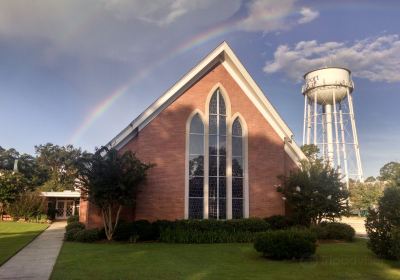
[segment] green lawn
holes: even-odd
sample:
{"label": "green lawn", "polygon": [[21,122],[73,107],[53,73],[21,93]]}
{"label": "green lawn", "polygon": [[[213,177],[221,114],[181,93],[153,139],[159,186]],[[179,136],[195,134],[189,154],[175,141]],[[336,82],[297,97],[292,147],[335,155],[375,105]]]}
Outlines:
{"label": "green lawn", "polygon": [[28,223],[16,222],[0,222],[0,265],[7,260],[37,236],[41,232],[49,226],[46,224]]}
{"label": "green lawn", "polygon": [[283,262],[267,260],[261,257],[253,248],[251,244],[210,244],[194,245],[153,243],[131,244],[85,244],[68,242],[64,244],[53,272],[52,279],[305,279],[309,280],[328,279],[400,279],[400,262],[393,262],[378,260],[366,247],[366,243],[363,239],[352,243],[322,244],[318,249],[315,261],[300,262],[288,261]]}

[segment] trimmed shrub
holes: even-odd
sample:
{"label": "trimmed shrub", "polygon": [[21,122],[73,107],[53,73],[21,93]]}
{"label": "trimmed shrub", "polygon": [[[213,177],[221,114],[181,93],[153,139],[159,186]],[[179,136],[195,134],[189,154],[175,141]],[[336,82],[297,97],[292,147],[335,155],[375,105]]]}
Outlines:
{"label": "trimmed shrub", "polygon": [[128,222],[120,221],[113,235],[113,239],[116,241],[127,241],[132,237],[133,233],[133,224]]}
{"label": "trimmed shrub", "polygon": [[79,222],[79,217],[78,215],[74,215],[69,217],[68,216],[67,223],[68,224],[69,224],[73,222]]}
{"label": "trimmed shrub", "polygon": [[84,229],[79,231],[73,236],[75,237],[75,241],[80,242],[91,243],[99,240],[99,230],[97,229]]}
{"label": "trimmed shrub", "polygon": [[67,241],[75,241],[76,239],[76,234],[81,231],[83,230],[80,228],[73,228],[65,232],[64,236],[64,240]]}
{"label": "trimmed shrub", "polygon": [[280,260],[285,259],[306,259],[312,256],[316,250],[316,235],[309,230],[299,229],[289,229],[283,230],[270,231],[258,234],[258,235],[254,243],[254,247],[257,251],[262,253],[264,257]]}
{"label": "trimmed shrub", "polygon": [[265,231],[270,228],[268,223],[261,219],[240,219],[236,220],[228,220],[224,221],[214,220],[183,220],[177,221],[171,224],[166,223],[166,227],[161,229],[160,237],[160,241],[171,243],[217,243],[240,242],[251,242],[255,240],[257,233]]}
{"label": "trimmed shrub", "polygon": [[294,226],[294,223],[292,219],[286,216],[278,215],[273,215],[275,216],[271,216],[264,219],[270,226],[272,230],[277,230],[290,228],[290,227]]}
{"label": "trimmed shrub", "polygon": [[318,225],[311,228],[312,230],[316,235],[318,239],[325,240],[329,239],[334,240],[338,240],[353,241],[355,235],[355,231],[350,225],[342,223],[334,222],[323,222]]}
{"label": "trimmed shrub", "polygon": [[85,225],[83,223],[77,222],[72,222],[68,224],[67,223],[66,230],[66,231],[70,231],[72,229],[77,228],[81,229],[85,229]]}
{"label": "trimmed shrub", "polygon": [[376,210],[370,209],[366,221],[366,229],[369,239],[367,245],[379,257],[387,259],[400,259],[400,187],[389,187],[384,192],[384,196],[380,198],[378,209]]}
{"label": "trimmed shrub", "polygon": [[158,231],[156,227],[156,224],[153,224],[146,220],[139,220],[134,222],[133,221],[132,228],[133,237],[137,237],[139,241],[145,241],[158,240],[159,236]]}

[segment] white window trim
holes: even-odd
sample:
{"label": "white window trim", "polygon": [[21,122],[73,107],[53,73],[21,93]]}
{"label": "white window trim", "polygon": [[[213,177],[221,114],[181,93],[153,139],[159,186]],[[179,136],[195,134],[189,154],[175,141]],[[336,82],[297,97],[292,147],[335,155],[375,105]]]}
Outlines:
{"label": "white window trim", "polygon": [[244,214],[243,212],[244,218],[249,218],[249,185],[248,162],[248,128],[244,118],[241,114],[237,112],[232,115],[231,110],[231,105],[229,97],[225,89],[221,83],[216,83],[209,92],[205,104],[205,114],[198,109],[196,109],[191,113],[186,122],[186,136],[185,159],[185,207],[184,218],[189,219],[189,158],[190,136],[190,125],[193,118],[198,113],[204,125],[204,182],[203,219],[208,219],[209,217],[208,209],[209,203],[209,118],[209,107],[211,99],[216,90],[219,89],[220,92],[224,99],[226,111],[226,178],[227,182],[226,187],[226,219],[232,219],[232,125],[234,120],[238,117],[242,127],[243,139],[242,143],[243,147],[243,152],[244,178],[243,182]]}
{"label": "white window trim", "polygon": [[[248,128],[244,118],[238,111],[231,117],[232,123],[230,127],[230,137],[232,140],[232,129],[233,123],[237,118],[241,124],[242,132],[242,148],[243,168],[243,197],[244,201],[243,210],[244,210],[243,217],[248,219],[249,215],[249,185],[248,162]],[[232,175],[229,181],[232,187]],[[229,147],[231,151],[232,153],[232,147]],[[232,189],[230,193],[232,196]],[[232,209],[231,214],[232,216]],[[231,160],[232,162],[232,157]],[[232,197],[231,200],[232,202]]]}
{"label": "white window trim", "polygon": [[[186,122],[186,127],[185,160],[185,207],[184,218],[187,219],[189,218],[189,158],[190,150],[189,152],[190,146],[190,128],[191,122],[193,118],[197,113],[203,123],[204,135],[208,129],[208,126],[206,129],[206,124],[204,115],[200,110],[196,109],[189,115],[189,116]],[[204,145],[204,150],[205,156],[206,155],[206,146],[207,148],[205,141],[203,141]],[[206,163],[204,162],[204,170],[203,177],[204,175],[205,177],[206,173],[205,167]],[[205,194],[205,193],[203,193],[203,204],[204,206]],[[205,162],[205,157],[204,155],[204,160]],[[204,182],[206,178],[204,177]]]}

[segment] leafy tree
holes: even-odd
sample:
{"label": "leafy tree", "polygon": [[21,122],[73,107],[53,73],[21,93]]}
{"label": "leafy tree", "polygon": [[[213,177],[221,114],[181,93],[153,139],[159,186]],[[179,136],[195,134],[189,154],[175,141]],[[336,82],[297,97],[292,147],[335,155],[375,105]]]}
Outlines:
{"label": "leafy tree", "polygon": [[283,197],[287,202],[295,221],[302,225],[308,226],[312,224],[318,224],[324,219],[333,220],[342,216],[348,213],[348,205],[347,201],[349,194],[345,186],[341,181],[340,174],[328,164],[323,163],[319,158],[313,161],[302,161],[300,169],[291,172],[289,176],[281,176],[282,182],[282,186],[278,187],[278,191],[282,193]]}
{"label": "leafy tree", "polygon": [[13,219],[18,219],[22,218],[26,221],[32,218],[37,218],[40,214],[44,213],[45,206],[44,203],[45,199],[37,192],[25,192],[18,195],[14,201],[7,208],[7,212],[10,213]]}
{"label": "leafy tree", "polygon": [[367,210],[370,208],[374,208],[378,203],[379,198],[382,196],[384,188],[384,184],[380,181],[372,183],[365,183],[357,182],[350,184],[350,195],[351,207],[353,210],[360,211]]}
{"label": "leafy tree", "polygon": [[310,145],[303,145],[301,148],[301,149],[305,155],[309,160],[314,160],[318,159],[319,150],[318,146],[317,146],[313,144],[308,144]]}
{"label": "leafy tree", "polygon": [[26,191],[27,182],[25,177],[20,173],[7,170],[0,170],[0,215],[2,220],[3,215],[5,210],[7,206],[14,202],[18,195]]}
{"label": "leafy tree", "polygon": [[370,209],[366,222],[366,228],[369,239],[368,246],[374,253],[383,258],[392,259],[400,259],[400,187],[391,186],[385,189],[384,194],[379,201],[378,209]]}
{"label": "leafy tree", "polygon": [[400,185],[400,163],[398,162],[390,162],[386,164],[380,169],[380,173],[379,180],[384,181],[389,181],[393,184],[395,184]]}
{"label": "leafy tree", "polygon": [[0,147],[0,170],[6,170],[13,171],[15,162],[17,162],[17,171],[23,174],[26,178],[26,184],[32,187],[36,187],[43,184],[48,178],[48,175],[45,169],[41,168],[37,163],[36,158],[28,154],[21,154],[13,148],[7,150]]}
{"label": "leafy tree", "polygon": [[107,239],[111,240],[119,221],[119,217],[121,210],[124,205],[134,205],[140,184],[145,180],[147,171],[152,165],[142,163],[132,152],[128,151],[121,155],[115,149],[109,150],[104,148],[99,150],[94,154],[84,154],[78,161],[79,186],[83,197],[95,205],[100,209]]}
{"label": "leafy tree", "polygon": [[377,181],[377,180],[374,176],[370,176],[368,177],[363,181],[367,183],[372,183]]}
{"label": "leafy tree", "polygon": [[48,181],[42,186],[42,190],[47,191],[52,191],[74,190],[74,185],[77,173],[76,163],[82,153],[79,148],[75,148],[71,145],[64,146],[60,146],[49,143],[43,145],[35,146],[37,157],[37,162],[42,168],[48,172],[49,176]]}

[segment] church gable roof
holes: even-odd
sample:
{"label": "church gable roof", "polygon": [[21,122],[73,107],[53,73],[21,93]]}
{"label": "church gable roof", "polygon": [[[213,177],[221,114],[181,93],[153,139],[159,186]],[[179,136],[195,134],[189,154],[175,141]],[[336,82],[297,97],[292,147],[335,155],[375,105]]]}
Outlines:
{"label": "church gable roof", "polygon": [[223,42],[203,59],[193,68],[135,119],[106,145],[106,147],[120,149],[133,138],[152,120],[161,112],[171,104],[206,73],[218,64],[221,63],[246,94],[256,107],[270,124],[285,144],[285,150],[292,159],[296,161],[306,158],[293,139],[293,133],[279,115],[275,109],[252,78],[226,42]]}

